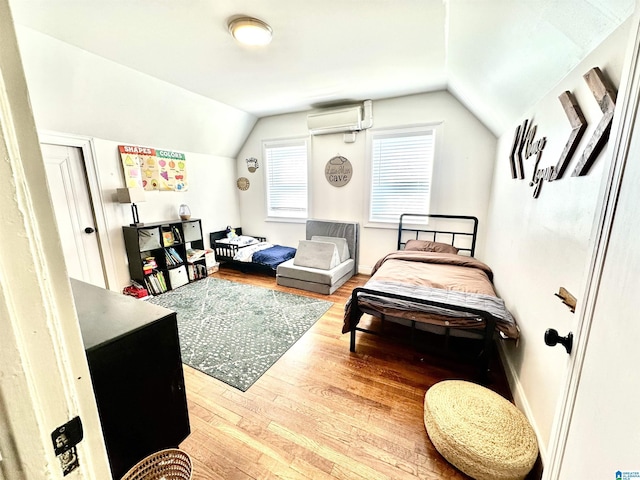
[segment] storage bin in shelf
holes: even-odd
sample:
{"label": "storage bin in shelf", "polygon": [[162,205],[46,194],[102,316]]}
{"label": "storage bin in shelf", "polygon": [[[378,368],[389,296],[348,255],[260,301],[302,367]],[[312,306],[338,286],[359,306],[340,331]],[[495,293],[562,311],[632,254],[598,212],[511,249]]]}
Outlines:
{"label": "storage bin in shelf", "polygon": [[202,239],[202,235],[200,223],[199,221],[190,221],[188,222],[183,222],[182,226],[184,235],[184,242],[190,242],[197,241]]}
{"label": "storage bin in shelf", "polygon": [[138,231],[138,235],[139,251],[141,252],[161,248],[160,233],[157,228],[139,228]]}
{"label": "storage bin in shelf", "polygon": [[186,266],[182,264],[182,266],[168,270],[171,288],[174,289],[184,285],[188,283],[189,279],[187,273]]}

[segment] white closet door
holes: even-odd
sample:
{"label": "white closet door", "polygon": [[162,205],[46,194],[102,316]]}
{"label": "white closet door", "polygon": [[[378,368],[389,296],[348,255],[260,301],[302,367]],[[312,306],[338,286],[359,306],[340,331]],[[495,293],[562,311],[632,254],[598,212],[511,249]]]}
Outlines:
{"label": "white closet door", "polygon": [[87,185],[82,152],[81,148],[47,144],[42,144],[41,147],[45,164],[50,194],[52,200],[66,264],[69,276],[103,288],[106,286],[102,257],[96,232],[96,228],[91,201]]}

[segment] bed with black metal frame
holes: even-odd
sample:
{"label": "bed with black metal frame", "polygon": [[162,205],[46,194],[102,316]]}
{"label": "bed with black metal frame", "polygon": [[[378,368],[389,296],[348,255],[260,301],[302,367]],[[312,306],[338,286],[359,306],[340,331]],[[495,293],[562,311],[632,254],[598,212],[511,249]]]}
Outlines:
{"label": "bed with black metal frame", "polygon": [[[400,215],[397,242],[397,251],[386,255],[376,264],[371,279],[362,287],[355,288],[345,307],[343,333],[351,332],[350,351],[355,352],[357,331],[375,334],[384,334],[384,324],[387,320],[406,325],[411,328],[411,342],[415,347],[416,329],[442,335],[444,347],[439,352],[449,352],[449,337],[463,337],[476,339],[479,348],[471,356],[477,361],[483,378],[487,375],[495,337],[499,335],[505,338],[517,338],[519,334],[515,321],[493,289],[493,275],[489,267],[474,258],[478,231],[478,219],[472,216],[425,214],[407,214]],[[383,329],[378,331],[358,326],[364,312],[380,319]],[[412,246],[437,248],[426,253],[403,250],[409,241]],[[388,272],[382,272],[386,261],[393,264],[394,274],[389,277]],[[468,286],[461,283],[460,276],[471,275]],[[444,246],[452,245],[457,252],[449,252]],[[435,275],[436,279],[433,284],[428,275]],[[448,278],[452,275],[454,279],[449,285]],[[443,227],[431,227],[432,222]]]}

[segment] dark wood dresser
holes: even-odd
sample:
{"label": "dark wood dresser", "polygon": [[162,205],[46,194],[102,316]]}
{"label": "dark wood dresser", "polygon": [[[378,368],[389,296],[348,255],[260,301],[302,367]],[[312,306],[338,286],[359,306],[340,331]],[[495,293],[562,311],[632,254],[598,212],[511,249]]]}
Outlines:
{"label": "dark wood dresser", "polygon": [[190,430],[175,312],[143,301],[72,279],[71,283],[92,381],[113,478],[118,480],[130,468],[149,454],[162,449],[176,447],[188,436]]}

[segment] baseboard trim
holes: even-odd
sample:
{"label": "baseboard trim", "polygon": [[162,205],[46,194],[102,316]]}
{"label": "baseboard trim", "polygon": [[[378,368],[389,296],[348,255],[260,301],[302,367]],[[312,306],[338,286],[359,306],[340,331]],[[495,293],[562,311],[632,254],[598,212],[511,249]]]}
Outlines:
{"label": "baseboard trim", "polygon": [[505,350],[504,342],[498,342],[498,350],[509,385],[512,393],[515,405],[523,412],[531,424],[536,436],[538,443],[540,458],[543,464],[546,464],[547,454],[547,445],[543,442],[525,393],[518,376],[513,365],[509,360]]}
{"label": "baseboard trim", "polygon": [[358,273],[360,274],[371,275],[373,268],[372,266],[362,265],[358,265]]}

